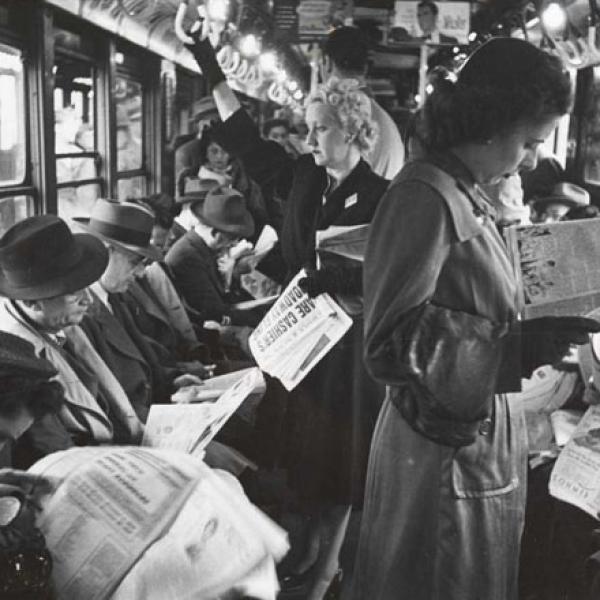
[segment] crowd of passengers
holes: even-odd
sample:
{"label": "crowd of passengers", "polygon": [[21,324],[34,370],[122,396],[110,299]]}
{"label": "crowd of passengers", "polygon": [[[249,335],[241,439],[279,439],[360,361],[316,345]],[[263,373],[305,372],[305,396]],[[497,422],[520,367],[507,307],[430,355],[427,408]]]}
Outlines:
{"label": "crowd of passengers", "polygon": [[[299,285],[311,298],[328,292],[350,313],[354,325],[291,393],[266,375],[267,389],[252,420],[235,414],[207,449],[206,464],[238,475],[250,498],[283,523],[289,514],[300,515],[290,557],[280,565],[281,594],[318,600],[346,597],[356,600],[524,600],[596,597],[600,584],[592,557],[600,545],[592,534],[596,521],[547,496],[547,470],[528,475],[533,496],[528,505],[527,433],[517,404],[522,382],[543,367],[558,375],[574,372],[570,349],[589,342],[590,326],[561,327],[552,321],[520,321],[516,279],[500,231],[509,224],[598,217],[586,191],[569,182],[553,157],[539,157],[542,144],[571,105],[569,77],[558,59],[520,39],[496,38],[479,47],[455,77],[438,69],[429,76],[434,89],[402,140],[393,120],[369,94],[365,83],[369,46],[357,28],[341,27],[330,34],[324,47],[326,79],[309,96],[305,111],[306,138],[298,140],[288,120],[274,118],[260,131],[229,86],[202,28],[190,46],[208,84],[219,118],[180,151],[176,200],[165,194],[121,201],[97,199],[88,217],[66,221],[49,214],[19,221],[0,238],[0,431],[4,442],[0,494],[9,494],[31,482],[24,470],[43,456],[75,446],[139,444],[151,404],[169,403],[174,392],[212,376],[254,365],[246,340],[268,308],[242,308],[235,303],[251,298],[242,284],[244,275],[258,272],[280,290],[301,268],[307,271]],[[330,263],[316,259],[315,236],[329,226],[371,225],[364,263]],[[39,560],[26,583],[14,577],[2,597],[51,597],[49,560]],[[583,409],[583,384],[574,377],[567,400]],[[259,259],[251,250],[266,230],[275,244]],[[361,521],[357,548],[346,533]],[[257,464],[258,471],[245,470],[240,454]]]}

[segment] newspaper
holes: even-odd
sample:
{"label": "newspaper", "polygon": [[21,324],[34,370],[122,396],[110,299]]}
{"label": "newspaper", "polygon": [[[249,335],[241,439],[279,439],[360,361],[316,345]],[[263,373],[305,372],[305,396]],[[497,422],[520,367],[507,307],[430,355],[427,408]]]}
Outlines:
{"label": "newspaper", "polygon": [[249,343],[252,354],[260,368],[271,376],[279,379],[288,391],[294,389],[341,338],[352,325],[352,320],[328,294],[322,294],[315,298],[311,298],[298,287],[298,281],[307,274],[302,269],[293,279],[275,304],[250,336]]}
{"label": "newspaper", "polygon": [[217,401],[194,404],[151,405],[142,441],[142,446],[149,446],[157,448],[166,448],[196,455],[203,451],[216,434],[247,397],[256,389],[265,385],[261,370],[255,367],[250,369],[230,387],[218,397]]}
{"label": "newspaper", "polygon": [[521,297],[524,306],[523,317],[530,318],[545,316],[584,316],[600,304],[600,261],[596,260],[600,253],[600,219],[587,219],[585,220],[511,227],[506,230],[507,243],[518,279]]}
{"label": "newspaper", "polygon": [[257,300],[270,298],[275,295],[279,295],[282,286],[256,269],[256,266],[265,255],[271,250],[278,240],[277,234],[271,226],[266,225],[263,229],[253,249],[253,257],[251,263],[251,272],[240,275],[240,281],[241,287]]}
{"label": "newspaper", "polygon": [[321,252],[328,252],[354,260],[363,262],[370,225],[347,226],[332,226],[325,230],[317,231],[316,240],[317,250]]}
{"label": "newspaper", "polygon": [[53,558],[53,581],[58,599],[73,600],[95,600],[109,597],[125,574],[144,550],[162,534],[196,486],[199,472],[184,461],[180,465],[172,460],[172,456],[132,447],[107,449],[91,448],[73,449],[54,457],[48,466],[43,459],[31,469],[35,472],[65,479],[44,508],[39,524]]}
{"label": "newspaper", "polygon": [[595,405],[588,408],[572,436],[560,454],[553,469],[549,486],[550,494],[556,498],[574,505],[596,518],[600,518],[600,405]]}
{"label": "newspaper", "polygon": [[63,481],[53,494],[43,500],[39,524],[54,560],[53,583],[58,600],[130,600],[212,598],[234,591],[254,590],[253,597],[269,600],[275,600],[278,587],[274,571],[274,561],[280,560],[288,550],[286,534],[248,501],[236,480],[227,474],[213,471],[197,459],[169,451],[129,447],[107,448],[77,448],[54,454],[36,463],[31,470]]}

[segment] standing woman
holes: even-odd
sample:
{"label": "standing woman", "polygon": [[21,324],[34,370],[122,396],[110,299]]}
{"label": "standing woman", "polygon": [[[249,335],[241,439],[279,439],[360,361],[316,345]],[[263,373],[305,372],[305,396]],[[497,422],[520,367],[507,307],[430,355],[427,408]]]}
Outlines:
{"label": "standing woman", "polygon": [[[448,77],[437,82],[424,107],[421,132],[428,152],[404,167],[383,198],[374,219],[365,260],[365,353],[368,370],[388,388],[372,442],[361,532],[353,591],[355,600],[512,600],[517,598],[517,572],[525,499],[525,462],[520,421],[511,417],[504,392],[518,390],[521,376],[520,346],[525,367],[532,369],[537,361],[552,362],[536,354],[560,343],[559,327],[538,331],[537,342],[523,332],[519,335],[517,288],[511,262],[497,229],[492,208],[478,187],[535,167],[539,145],[550,135],[570,104],[570,83],[560,60],[519,39],[496,38],[481,46],[466,62],[456,78]],[[508,357],[517,362],[507,368]],[[576,340],[577,331],[568,332]]]}
{"label": "standing woman", "polygon": [[[240,159],[249,174],[265,191],[265,195],[284,198],[285,214],[281,237],[281,279],[288,280],[304,267],[309,274],[300,284],[312,297],[325,292],[340,296],[362,297],[362,267],[316,267],[315,233],[332,225],[353,225],[369,223],[388,182],[372,172],[362,156],[368,154],[376,138],[375,126],[370,113],[370,101],[354,80],[332,80],[321,86],[307,101],[306,120],[309,130],[307,142],[312,151],[295,160],[277,143],[262,139],[256,125],[243,110],[226,82],[209,42],[205,39],[191,48],[209,84],[223,123],[217,127],[218,138],[229,152]],[[312,518],[314,526],[308,553],[297,569],[298,575],[309,572],[310,600],[322,599],[338,569],[338,555],[345,533],[352,505],[362,502],[369,445],[383,391],[366,373],[362,359],[362,306],[353,317],[354,324],[344,337],[290,395],[288,406],[291,427],[288,446],[290,451],[289,472],[292,484]]]}

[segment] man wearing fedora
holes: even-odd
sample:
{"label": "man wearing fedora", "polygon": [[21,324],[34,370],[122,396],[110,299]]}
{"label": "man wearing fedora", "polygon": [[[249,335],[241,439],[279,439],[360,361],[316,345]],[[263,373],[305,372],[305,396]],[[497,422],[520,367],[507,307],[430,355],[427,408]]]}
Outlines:
{"label": "man wearing fedora", "polygon": [[37,355],[48,359],[58,371],[56,379],[64,386],[66,400],[55,421],[42,420],[30,429],[31,444],[40,455],[74,445],[110,443],[116,440],[122,443],[137,442],[141,436],[142,427],[123,389],[78,326],[91,306],[91,296],[88,287],[101,276],[107,264],[107,251],[92,235],[72,234],[65,222],[52,214],[25,219],[8,230],[0,240],[0,294],[6,298],[0,306],[0,329],[23,338],[33,344]]}
{"label": "man wearing fedora", "polygon": [[577,207],[582,207],[590,205],[590,195],[585,189],[572,183],[566,182],[560,182],[553,186],[548,195],[538,197],[533,199],[533,207],[536,214],[537,215],[535,221],[547,223],[560,221],[570,209]]}
{"label": "man wearing fedora", "polygon": [[108,264],[101,277],[91,287],[92,309],[82,322],[81,326],[97,351],[112,371],[125,390],[139,418],[144,422],[152,402],[169,400],[170,373],[162,363],[164,357],[156,342],[144,336],[137,326],[133,317],[122,296],[142,271],[145,265],[161,258],[161,252],[150,242],[154,223],[154,215],[146,208],[134,203],[99,199],[94,206],[89,218],[78,218],[73,221],[81,228],[96,237],[98,242],[105,246],[108,254]]}
{"label": "man wearing fedora", "polygon": [[255,326],[261,319],[252,311],[234,310],[227,300],[224,283],[219,272],[217,258],[244,238],[251,236],[254,231],[254,220],[245,205],[245,201],[242,195],[234,189],[220,187],[209,191],[201,206],[201,210],[197,210],[198,223],[172,246],[165,259],[174,276],[176,285],[187,304],[194,310],[200,313],[203,319],[215,321],[224,325],[236,325]]}
{"label": "man wearing fedora", "polygon": [[176,202],[181,208],[179,215],[176,216],[174,225],[171,230],[169,248],[188,231],[192,229],[198,222],[198,215],[201,214],[203,203],[209,191],[219,186],[218,181],[211,179],[200,179],[196,177],[192,177],[184,176],[181,182],[181,192],[177,197]]}

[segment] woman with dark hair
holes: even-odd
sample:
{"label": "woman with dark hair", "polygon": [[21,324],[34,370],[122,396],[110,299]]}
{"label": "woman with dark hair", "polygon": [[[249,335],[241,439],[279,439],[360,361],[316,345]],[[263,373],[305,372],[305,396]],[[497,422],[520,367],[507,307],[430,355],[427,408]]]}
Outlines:
{"label": "woman with dark hair", "polygon": [[[425,104],[419,130],[427,154],[407,163],[385,194],[372,223],[364,265],[365,315],[365,353],[368,370],[388,388],[372,442],[360,541],[352,596],[358,600],[511,600],[516,598],[519,546],[524,514],[526,458],[521,420],[511,418],[505,392],[519,390],[521,376],[565,350],[565,340],[550,318],[544,330],[534,322],[518,323],[517,287],[512,265],[494,221],[493,209],[479,188],[535,166],[539,148],[570,105],[570,79],[559,60],[524,41],[499,37],[484,44],[468,59],[457,76],[438,77]],[[581,331],[569,331],[565,338],[581,342]]]}
{"label": "woman with dark hair", "polygon": [[369,445],[383,390],[366,374],[362,359],[362,269],[359,265],[345,267],[326,263],[317,266],[315,246],[317,232],[333,225],[348,226],[369,223],[388,182],[374,173],[365,160],[377,137],[377,128],[372,118],[370,99],[361,91],[358,80],[332,78],[312,92],[306,103],[307,143],[312,151],[293,160],[278,143],[261,139],[259,130],[241,107],[234,93],[227,85],[209,42],[204,39],[191,48],[207,80],[223,122],[217,129],[225,146],[240,159],[250,175],[270,197],[285,198],[286,211],[281,232],[280,277],[288,281],[303,267],[308,275],[298,283],[312,298],[325,292],[354,302],[353,327],[291,393],[286,414],[290,425],[286,436],[289,479],[313,525],[307,551],[295,568],[296,578],[288,579],[288,584],[306,584],[309,600],[322,600],[336,575],[339,554],[352,506],[361,505]]}

